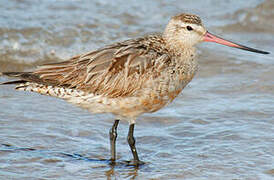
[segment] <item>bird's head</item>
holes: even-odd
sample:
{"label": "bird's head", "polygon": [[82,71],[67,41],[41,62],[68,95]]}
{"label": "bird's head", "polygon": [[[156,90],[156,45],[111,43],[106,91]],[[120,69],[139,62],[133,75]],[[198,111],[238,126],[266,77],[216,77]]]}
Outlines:
{"label": "bird's head", "polygon": [[209,33],[203,25],[201,19],[196,15],[183,13],[172,17],[167,26],[163,35],[166,40],[170,46],[175,46],[172,48],[179,49],[190,48],[201,42],[213,42],[240,49],[254,52],[264,54],[270,54],[267,52],[263,51],[241,45],[221,38],[210,33]]}
{"label": "bird's head", "polygon": [[202,41],[203,41],[203,37],[206,32],[206,30],[203,25],[201,20],[198,16],[190,14],[179,14],[179,15],[172,17],[167,26],[165,30],[164,35],[167,39],[172,41],[177,44],[177,43],[180,44],[185,47],[191,47]]}

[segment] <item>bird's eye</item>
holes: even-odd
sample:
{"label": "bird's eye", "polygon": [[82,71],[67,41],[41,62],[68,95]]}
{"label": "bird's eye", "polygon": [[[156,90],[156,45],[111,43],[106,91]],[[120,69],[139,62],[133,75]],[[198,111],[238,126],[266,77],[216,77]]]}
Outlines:
{"label": "bird's eye", "polygon": [[194,29],[190,26],[188,26],[186,27],[188,31],[192,31]]}

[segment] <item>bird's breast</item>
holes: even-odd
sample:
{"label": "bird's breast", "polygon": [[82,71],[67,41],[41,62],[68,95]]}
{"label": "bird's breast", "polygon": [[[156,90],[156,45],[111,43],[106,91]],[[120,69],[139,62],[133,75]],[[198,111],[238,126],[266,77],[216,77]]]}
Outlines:
{"label": "bird's breast", "polygon": [[142,95],[141,103],[143,107],[151,112],[157,111],[163,107],[167,104],[173,101],[181,92],[184,88],[193,78],[198,68],[198,64],[194,58],[193,59],[189,58],[188,60],[183,61],[175,62],[162,70],[161,75],[154,79],[150,79],[146,86],[142,90],[141,97]]}

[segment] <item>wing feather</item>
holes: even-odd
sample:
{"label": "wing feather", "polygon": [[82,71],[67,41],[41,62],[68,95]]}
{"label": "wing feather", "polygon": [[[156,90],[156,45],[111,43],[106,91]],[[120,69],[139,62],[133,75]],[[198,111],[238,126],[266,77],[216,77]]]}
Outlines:
{"label": "wing feather", "polygon": [[33,74],[41,79],[40,81],[54,85],[61,86],[66,86],[72,88],[80,89],[84,91],[104,95],[110,97],[115,97],[133,94],[136,90],[141,88],[143,83],[148,79],[148,72],[152,71],[156,64],[156,59],[160,59],[164,62],[170,58],[166,54],[153,50],[136,40],[134,41],[130,41],[125,41],[122,43],[118,43],[99,50],[76,56],[66,61],[60,63],[48,64],[40,67],[40,68],[33,72]]}

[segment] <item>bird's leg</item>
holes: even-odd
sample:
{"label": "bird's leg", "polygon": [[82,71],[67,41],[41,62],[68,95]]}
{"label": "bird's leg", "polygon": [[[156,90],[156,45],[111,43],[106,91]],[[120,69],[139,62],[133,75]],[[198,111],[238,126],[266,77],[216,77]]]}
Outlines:
{"label": "bird's leg", "polygon": [[140,160],[139,159],[135,145],[135,139],[133,135],[134,131],[134,124],[130,124],[128,134],[127,140],[132,152],[134,159],[134,163],[139,164]]}
{"label": "bird's leg", "polygon": [[112,127],[109,132],[110,143],[111,149],[111,159],[109,160],[114,161],[116,160],[116,145],[117,131],[117,127],[119,123],[119,120],[115,120],[115,121]]}

